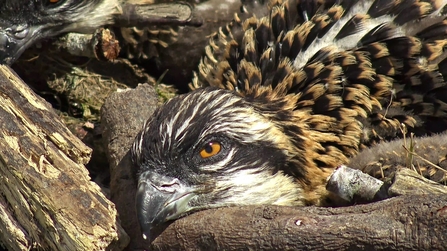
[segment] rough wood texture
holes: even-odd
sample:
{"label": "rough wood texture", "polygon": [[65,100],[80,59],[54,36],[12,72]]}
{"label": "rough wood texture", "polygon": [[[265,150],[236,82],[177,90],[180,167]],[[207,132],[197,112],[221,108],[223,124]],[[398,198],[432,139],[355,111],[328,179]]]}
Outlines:
{"label": "rough wood texture", "polygon": [[388,198],[388,193],[382,189],[384,183],[382,181],[362,172],[362,171],[350,168],[344,165],[340,165],[328,178],[326,188],[329,191],[336,194],[342,199],[351,203],[351,205],[360,203],[371,202]]}
{"label": "rough wood texture", "polygon": [[152,244],[151,249],[157,250],[294,250],[445,250],[447,223],[447,195],[413,195],[411,196],[402,196],[375,203],[349,207],[329,208],[304,207],[300,208],[272,206],[223,208],[199,212],[178,220],[171,224]]}
{"label": "rough wood texture", "polygon": [[401,166],[395,168],[395,172],[383,182],[359,170],[353,169],[343,165],[335,170],[328,179],[327,189],[350,203],[350,205],[367,203],[402,195],[406,195],[443,194],[447,194],[447,187],[443,185],[425,178],[413,170]]}
{"label": "rough wood texture", "polygon": [[170,3],[164,3],[152,4],[131,2],[133,3],[126,3],[122,4],[122,14],[115,17],[115,25],[123,27],[130,27],[135,26],[142,27],[155,24],[184,25],[189,25],[192,15],[192,6],[186,2]]}
{"label": "rough wood texture", "polygon": [[132,163],[128,152],[134,140],[136,135],[141,129],[144,123],[152,114],[157,106],[157,95],[155,89],[147,84],[140,85],[135,89],[112,94],[106,101],[101,110],[101,122],[103,129],[103,135],[108,151],[108,156],[110,165],[111,181],[110,187],[111,199],[116,205],[122,225],[125,230],[130,237],[130,242],[126,250],[144,250],[149,244],[143,240],[136,216],[135,201],[135,197],[137,182],[135,178],[136,170],[132,169]]}
{"label": "rough wood texture", "polygon": [[410,169],[402,167],[395,172],[391,177],[388,182],[386,182],[385,186],[389,186],[388,190],[388,194],[391,196],[407,195],[409,196],[417,194],[423,195],[428,194],[434,194],[432,195],[441,194],[447,194],[447,187],[443,185],[430,180],[423,177],[421,175]]}
{"label": "rough wood texture", "polygon": [[33,93],[9,67],[0,65],[0,116],[1,120],[0,133],[0,240],[8,250],[29,250],[33,248],[51,250],[121,250],[128,240],[121,227],[116,221],[117,214],[114,205],[104,197],[97,185],[89,180],[88,173],[83,164],[87,163],[92,151],[87,147],[66,128],[49,104]]}

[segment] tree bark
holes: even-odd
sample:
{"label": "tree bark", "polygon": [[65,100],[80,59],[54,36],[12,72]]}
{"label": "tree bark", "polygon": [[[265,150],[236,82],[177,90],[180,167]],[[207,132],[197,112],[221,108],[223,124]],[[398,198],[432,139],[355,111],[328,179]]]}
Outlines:
{"label": "tree bark", "polygon": [[101,122],[103,129],[103,137],[108,150],[108,155],[110,166],[110,174],[111,178],[110,187],[111,199],[116,205],[122,225],[126,232],[130,237],[130,242],[126,250],[143,250],[150,244],[143,240],[136,215],[135,200],[135,195],[137,186],[136,171],[133,167],[130,157],[129,150],[137,134],[141,129],[144,123],[152,114],[156,108],[158,103],[157,96],[155,89],[147,84],[140,85],[135,89],[112,94],[105,102],[101,110]]}
{"label": "tree bark", "polygon": [[430,194],[447,194],[447,187],[441,184],[428,179],[419,174],[414,170],[401,166],[396,168],[395,172],[386,178],[386,182],[377,179],[357,169],[353,169],[343,165],[336,169],[328,179],[326,189],[336,194],[350,204],[348,205],[369,203],[401,195]]}
{"label": "tree bark", "polygon": [[412,195],[398,197],[370,204],[336,208],[298,207],[263,206],[222,208],[198,212],[174,222],[170,225],[152,242],[151,249],[158,250],[327,250],[445,250],[447,238],[447,195]]}
{"label": "tree bark", "polygon": [[96,184],[91,182],[87,171],[83,165],[90,160],[91,150],[86,146],[67,129],[49,104],[33,93],[30,89],[9,67],[0,65],[0,115],[1,121],[0,134],[0,242],[9,250],[28,250],[32,249],[55,250],[120,250],[128,243],[128,238],[116,220],[117,213],[113,204],[105,198]]}

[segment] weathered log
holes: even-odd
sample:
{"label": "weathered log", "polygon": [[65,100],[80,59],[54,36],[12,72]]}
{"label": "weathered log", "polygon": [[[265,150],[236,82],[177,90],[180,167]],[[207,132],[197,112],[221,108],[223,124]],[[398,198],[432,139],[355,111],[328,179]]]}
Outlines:
{"label": "weathered log", "polygon": [[111,199],[115,204],[120,216],[121,223],[131,240],[126,250],[142,250],[150,244],[143,240],[136,216],[135,201],[135,196],[137,184],[135,175],[137,170],[132,169],[133,166],[128,152],[134,140],[136,135],[141,129],[144,123],[152,114],[157,106],[157,95],[154,88],[147,84],[140,85],[135,89],[112,94],[105,102],[101,110],[101,122],[103,129],[103,137],[106,145],[107,145],[111,179],[110,186]]}
{"label": "weathered log", "polygon": [[409,196],[401,196],[370,204],[336,208],[261,206],[255,207],[239,207],[215,209],[198,212],[174,222],[165,229],[154,241],[150,248],[154,250],[286,250],[445,250],[447,238],[447,195],[413,195]]}
{"label": "weathered log", "polygon": [[36,95],[31,90],[9,67],[0,65],[0,115],[1,121],[0,134],[0,242],[9,250],[28,250],[32,249],[57,250],[120,250],[128,243],[128,238],[116,220],[117,214],[114,205],[104,197],[97,185],[90,181],[89,175],[83,164],[87,163],[92,151],[68,130],[48,103]]}
{"label": "weathered log", "polygon": [[447,194],[447,187],[441,184],[425,178],[413,170],[402,166],[395,168],[395,172],[383,182],[357,169],[353,169],[343,165],[336,169],[328,179],[326,189],[336,194],[341,198],[350,203],[350,205],[355,204],[372,202],[401,195],[443,194]]}
{"label": "weathered log", "polygon": [[108,29],[103,28],[99,28],[92,34],[69,33],[61,37],[54,43],[56,47],[60,50],[65,50],[72,55],[77,56],[81,56],[85,57],[94,58],[98,60],[109,61],[115,60],[118,56],[120,50],[119,41],[115,39],[114,33]]}
{"label": "weathered log", "polygon": [[195,25],[193,26],[201,25],[200,21],[192,20],[192,6],[186,2],[166,3],[151,3],[153,4],[138,3],[129,1],[122,4],[121,8],[122,10],[121,15],[115,16],[114,24],[117,26],[126,27],[131,27],[133,26],[142,27],[150,25],[160,25],[164,24],[173,25]]}
{"label": "weathered log", "polygon": [[439,194],[447,194],[447,186],[440,184],[425,178],[419,174],[412,170],[408,168],[400,168],[393,174],[385,184],[388,188],[387,189],[389,196],[407,195],[412,196],[410,195],[421,194],[419,195],[432,194],[434,195]]}
{"label": "weathered log", "polygon": [[380,180],[362,172],[362,171],[348,167],[343,164],[335,169],[335,171],[329,176],[326,187],[327,190],[338,195],[342,199],[350,203],[350,205],[359,203],[372,202],[388,198],[388,193],[382,189],[384,183]]}

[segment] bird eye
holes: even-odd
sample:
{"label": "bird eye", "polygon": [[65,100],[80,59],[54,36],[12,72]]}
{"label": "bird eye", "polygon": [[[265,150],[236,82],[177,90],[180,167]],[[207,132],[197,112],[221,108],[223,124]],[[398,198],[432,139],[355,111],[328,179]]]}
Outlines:
{"label": "bird eye", "polygon": [[63,1],[61,0],[44,0],[42,1],[44,6],[51,7],[55,6],[59,3]]}
{"label": "bird eye", "polygon": [[205,159],[216,155],[217,154],[221,151],[221,144],[218,142],[213,142],[215,141],[207,143],[200,151],[200,156]]}

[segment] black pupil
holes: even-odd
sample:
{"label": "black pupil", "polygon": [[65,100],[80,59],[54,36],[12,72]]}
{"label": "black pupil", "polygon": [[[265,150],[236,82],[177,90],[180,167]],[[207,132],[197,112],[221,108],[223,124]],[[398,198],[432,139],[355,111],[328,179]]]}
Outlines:
{"label": "black pupil", "polygon": [[212,148],[213,143],[211,143],[207,144],[204,148],[204,150],[208,153],[212,153],[213,149]]}

